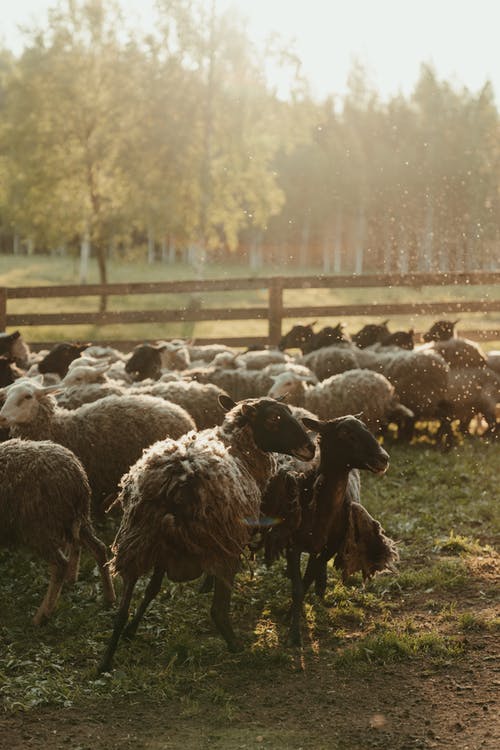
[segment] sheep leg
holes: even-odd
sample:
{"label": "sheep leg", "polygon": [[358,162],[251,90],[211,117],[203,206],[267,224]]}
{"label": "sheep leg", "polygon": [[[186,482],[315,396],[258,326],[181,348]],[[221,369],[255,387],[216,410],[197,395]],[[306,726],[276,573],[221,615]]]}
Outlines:
{"label": "sheep leg", "polygon": [[61,550],[58,550],[56,560],[50,566],[51,575],[47,591],[44,598],[33,619],[33,624],[37,626],[41,625],[44,620],[49,618],[56,605],[67,573],[68,565],[68,560],[63,554]]}
{"label": "sheep leg", "polygon": [[289,635],[289,642],[295,646],[300,646],[302,642],[301,638],[300,625],[303,601],[304,599],[304,588],[301,575],[300,566],[300,560],[301,554],[300,550],[296,548],[292,548],[287,551],[287,565],[292,587],[292,592],[291,621]]}
{"label": "sheep leg", "polygon": [[98,674],[111,671],[113,658],[115,652],[117,647],[120,636],[127,622],[131,599],[137,581],[137,577],[125,579],[119,608],[115,618],[114,627],[111,637],[98,669]]}
{"label": "sheep leg", "polygon": [[90,524],[84,524],[81,529],[80,536],[82,544],[89,550],[94,557],[97,563],[101,577],[104,599],[106,603],[111,605],[116,601],[116,597],[107,559],[105,544],[96,536]]}
{"label": "sheep leg", "polygon": [[309,558],[303,579],[304,597],[311,585],[314,581],[315,587],[315,592],[322,600],[325,594],[327,582],[327,566],[328,558],[325,554],[321,553],[318,555],[310,555]]}
{"label": "sheep leg", "polygon": [[66,574],[66,580],[70,583],[74,583],[78,580],[81,552],[81,546],[79,540],[75,539],[70,545],[68,555],[68,562]]}
{"label": "sheep leg", "polygon": [[199,593],[203,594],[205,593],[209,593],[213,591],[214,585],[214,576],[208,574],[205,575],[199,588]]}
{"label": "sheep leg", "polygon": [[234,652],[241,651],[243,647],[234,633],[230,619],[230,605],[232,589],[232,585],[234,578],[234,572],[227,576],[226,581],[215,576],[213,598],[211,608],[211,616],[215,625],[227,644],[229,651]]}
{"label": "sheep leg", "polygon": [[147,608],[153,599],[156,597],[160,590],[165,573],[165,569],[161,567],[155,569],[147,586],[142,600],[133,618],[127,624],[123,632],[123,638],[130,641],[135,635],[139,624]]}

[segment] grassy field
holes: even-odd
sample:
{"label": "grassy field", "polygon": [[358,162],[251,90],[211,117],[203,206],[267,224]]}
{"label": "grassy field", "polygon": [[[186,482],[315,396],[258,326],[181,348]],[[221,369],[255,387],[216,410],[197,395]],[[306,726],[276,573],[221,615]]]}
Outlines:
{"label": "grassy field", "polygon": [[[325,604],[309,593],[305,606],[304,647],[300,650],[287,647],[286,613],[291,596],[281,562],[267,571],[259,559],[244,566],[236,585],[233,604],[234,622],[247,644],[243,653],[230,655],[209,622],[209,596],[197,594],[197,585],[173,584],[166,586],[147,614],[134,643],[119,645],[114,674],[97,677],[94,671],[112,627],[112,614],[101,607],[98,573],[89,559],[85,558],[79,583],[64,592],[53,620],[40,630],[31,626],[31,617],[43,594],[47,575],[45,567],[22,551],[0,552],[0,733],[5,732],[6,747],[143,748],[300,748],[306,746],[320,750],[360,750],[364,748],[498,748],[494,729],[494,698],[500,626],[498,603],[499,557],[496,551],[500,530],[498,483],[500,460],[499,446],[472,439],[446,455],[423,445],[389,447],[392,467],[384,477],[363,476],[363,502],[399,545],[401,559],[397,573],[382,575],[363,587],[356,578],[344,586],[332,567]],[[109,542],[113,535],[112,521],[101,533]]]}
{"label": "grassy field", "polygon": [[[197,323],[167,324],[136,324],[101,326],[64,326],[64,314],[79,311],[97,311],[98,299],[90,296],[71,299],[40,300],[12,300],[8,306],[8,312],[14,314],[45,312],[60,312],[62,318],[57,326],[31,328],[22,332],[29,342],[65,340],[152,340],[157,338],[182,337],[266,336],[267,332],[267,321],[209,321]],[[385,303],[389,302],[483,300],[498,299],[498,286],[480,287],[452,287],[413,289],[400,288],[370,289],[347,289],[287,290],[284,296],[285,305],[302,306],[328,304]],[[199,295],[175,294],[109,298],[109,310],[181,309],[200,302],[203,307],[246,307],[267,305],[267,291],[263,289],[241,292],[209,293]],[[78,262],[74,259],[66,258],[0,256],[0,286],[30,286],[78,283]],[[167,281],[196,278],[192,267],[180,264],[174,266],[157,263],[152,265],[132,260],[125,262],[109,262],[109,282]],[[240,264],[224,264],[208,263],[204,272],[205,278],[247,277],[256,275]],[[464,329],[500,328],[500,313],[474,313],[461,316],[460,326]],[[425,330],[434,320],[429,317],[392,316],[391,323],[393,329],[413,327],[418,330]],[[344,320],[350,332],[354,332],[367,321],[359,316]],[[288,272],[281,267],[264,267],[259,275],[277,275]],[[291,269],[295,275],[317,274],[317,269]],[[92,262],[88,282],[97,282],[97,270]],[[488,342],[484,348],[498,348],[500,342]],[[334,324],[339,320],[321,319],[321,325]],[[288,320],[286,326],[299,321]]]}

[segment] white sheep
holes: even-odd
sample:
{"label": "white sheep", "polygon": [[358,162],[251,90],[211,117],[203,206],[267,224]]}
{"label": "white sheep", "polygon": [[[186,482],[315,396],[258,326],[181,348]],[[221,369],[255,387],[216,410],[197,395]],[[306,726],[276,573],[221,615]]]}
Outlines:
{"label": "white sheep", "polygon": [[321,419],[331,419],[342,415],[362,412],[364,420],[370,429],[375,430],[380,429],[392,420],[397,421],[402,418],[410,418],[414,415],[397,400],[394,387],[383,375],[372,371],[355,369],[330,377],[316,385],[308,385],[303,378],[293,373],[286,373],[276,376],[275,381],[268,395],[275,398],[286,397],[289,403],[307,408]]}
{"label": "white sheep", "polygon": [[35,381],[22,379],[0,392],[6,397],[0,413],[0,426],[10,427],[12,437],[39,440],[48,439],[65,446],[74,452],[81,461],[88,475],[96,508],[101,509],[104,498],[114,494],[120,478],[141,454],[142,450],[157,440],[168,436],[177,437],[194,428],[194,422],[187,412],[177,405],[149,396],[111,396],[70,411],[58,407],[52,394],[58,387],[43,387]]}
{"label": "white sheep", "polygon": [[105,545],[96,537],[90,518],[90,487],[84,470],[80,462],[70,450],[53,442],[12,439],[0,444],[0,545],[11,547],[23,546],[35,552],[49,563],[51,575],[47,592],[34,618],[34,624],[39,625],[50,616],[55,607],[64,581],[76,581],[81,546],[87,548],[95,558],[101,575],[104,597],[107,603],[114,603],[114,591],[107,563]]}

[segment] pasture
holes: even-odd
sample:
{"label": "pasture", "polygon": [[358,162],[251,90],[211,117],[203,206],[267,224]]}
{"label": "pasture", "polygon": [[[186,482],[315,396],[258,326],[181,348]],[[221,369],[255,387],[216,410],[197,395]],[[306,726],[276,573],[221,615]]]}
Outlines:
{"label": "pasture", "polygon": [[[387,444],[392,466],[384,477],[363,474],[362,502],[398,544],[401,559],[396,573],[381,575],[365,585],[355,576],[344,585],[331,563],[326,598],[322,603],[312,591],[306,598],[302,649],[287,645],[290,587],[283,560],[266,570],[261,557],[244,560],[233,594],[233,621],[246,645],[242,653],[230,654],[209,620],[210,596],[198,592],[199,584],[166,584],[143,620],[134,642],[119,642],[113,673],[97,676],[96,668],[112,629],[113,614],[102,607],[99,575],[91,559],[85,555],[78,584],[65,588],[53,619],[40,629],[30,621],[43,595],[48,575],[45,565],[22,551],[0,550],[0,735],[2,747],[89,750],[175,750],[183,746],[192,749],[342,750],[436,748],[496,750],[500,745],[498,714],[500,608],[499,604],[500,452],[497,442],[467,437],[445,454],[423,437],[413,445]],[[188,336],[267,335],[267,321],[206,322],[198,323],[110,326],[49,327],[21,330],[27,341],[130,339]],[[364,289],[287,290],[287,305],[332,304],[424,300],[497,299],[498,287],[376,290]],[[17,286],[78,283],[76,259],[0,256],[0,285]],[[109,282],[158,281],[195,278],[188,266],[148,265],[132,259],[109,264]],[[110,310],[174,308],[196,304],[195,295],[109,297]],[[268,303],[264,289],[224,293],[201,299],[203,306],[254,306]],[[96,297],[57,300],[29,300],[32,312],[96,311]],[[500,313],[463,315],[459,328],[500,328]],[[208,264],[204,270],[206,278],[251,276],[244,266]],[[391,327],[426,329],[432,319],[391,319]],[[110,545],[118,519],[109,517],[97,533]],[[346,321],[351,333],[366,321],[360,317]],[[22,313],[26,300],[13,300],[11,312]],[[283,268],[266,267],[261,275],[282,274]],[[93,266],[88,282],[98,282]],[[146,585],[144,580],[136,593],[136,602]],[[499,342],[488,342],[485,348],[499,348]],[[316,269],[297,269],[303,275]]]}
{"label": "pasture", "polygon": [[[287,647],[287,615],[290,593],[282,562],[267,570],[259,557],[242,565],[233,597],[233,619],[247,646],[241,654],[229,654],[209,620],[209,596],[197,593],[197,584],[168,584],[154,602],[133,642],[119,644],[113,675],[96,676],[96,666],[111,630],[112,614],[102,609],[98,575],[89,558],[85,556],[79,583],[64,592],[52,622],[37,630],[30,619],[43,593],[47,574],[46,567],[22,552],[0,552],[0,599],[3,603],[0,630],[0,732],[5,748],[180,748],[313,748],[317,750],[360,750],[364,748],[483,748],[490,750],[499,746],[500,732],[497,721],[499,612],[498,589],[500,562],[497,550],[500,529],[499,496],[500,456],[499,445],[472,438],[445,455],[427,444],[388,446],[392,464],[385,477],[363,476],[363,502],[399,545],[401,558],[396,575],[381,575],[363,587],[357,578],[344,585],[331,567],[325,604],[309,593],[305,606],[304,647],[300,650]],[[115,521],[109,518],[100,535],[111,541]]]}

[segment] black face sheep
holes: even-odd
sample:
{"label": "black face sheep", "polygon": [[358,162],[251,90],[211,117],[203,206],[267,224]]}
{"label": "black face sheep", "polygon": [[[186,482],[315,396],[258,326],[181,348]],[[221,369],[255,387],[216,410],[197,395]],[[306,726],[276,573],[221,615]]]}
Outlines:
{"label": "black face sheep", "polygon": [[0,333],[0,355],[4,355],[11,361],[21,368],[27,369],[29,365],[29,361],[30,349],[23,339],[21,334],[18,330],[10,334],[4,333]]}
{"label": "black face sheep", "polygon": [[276,467],[275,459],[269,452],[283,452],[307,460],[314,456],[314,447],[301,424],[295,419],[286,405],[267,398],[251,400],[236,404],[228,397],[222,397],[221,404],[228,412],[222,426],[185,436],[178,440],[166,440],[153,445],[122,480],[120,498],[125,511],[114,543],[112,569],[123,577],[123,593],[112,636],[100,666],[100,671],[109,671],[119,638],[127,620],[132,594],[138,578],[152,569],[153,573],[140,606],[125,633],[132,637],[148,605],[158,592],[165,574],[173,581],[190,581],[205,573],[216,576],[211,614],[217,628],[231,650],[239,648],[229,617],[231,587],[240,559],[259,517],[261,497]]}
{"label": "black face sheep", "polygon": [[23,376],[24,372],[17,367],[10,359],[8,356],[2,355],[0,357],[0,387],[4,387],[13,383],[18,378]]}
{"label": "black face sheep", "polygon": [[12,437],[37,440],[48,439],[67,447],[77,455],[87,472],[92,490],[95,510],[100,510],[105,499],[115,493],[120,478],[138,458],[146,447],[167,436],[178,437],[195,427],[192,418],[180,406],[149,396],[111,396],[70,411],[58,407],[52,394],[58,386],[43,387],[35,381],[21,379],[3,391],[5,401],[0,412],[0,426],[10,427]]}
{"label": "black face sheep", "polygon": [[315,320],[313,323],[306,325],[297,324],[286,334],[281,337],[278,347],[282,351],[289,348],[299,348],[304,353],[306,344],[314,337],[313,325],[314,326],[316,322]]}
{"label": "black face sheep", "polygon": [[343,323],[339,323],[334,327],[330,326],[326,326],[316,333],[313,336],[302,348],[304,354],[332,345],[340,343],[351,343],[351,338],[347,332]]}
{"label": "black face sheep", "polygon": [[38,371],[43,374],[50,373],[56,373],[62,379],[68,371],[68,368],[71,362],[80,356],[85,349],[91,345],[88,343],[79,344],[65,343],[58,343],[51,350],[38,364]]}
{"label": "black face sheep", "polygon": [[34,618],[34,624],[39,625],[50,616],[55,607],[63,584],[65,580],[75,581],[78,574],[80,546],[87,548],[95,558],[99,568],[106,602],[113,603],[115,598],[113,586],[107,564],[105,545],[96,537],[90,519],[90,489],[84,469],[73,453],[64,447],[48,441],[35,441],[12,439],[0,444],[0,545],[10,547],[24,546],[38,554],[49,563],[51,574],[48,590]]}
{"label": "black face sheep", "polygon": [[360,329],[357,333],[352,336],[352,341],[358,348],[365,348],[381,342],[385,338],[391,334],[387,326],[388,320],[387,320],[380,324],[367,324]]}
{"label": "black face sheep", "polygon": [[409,331],[397,331],[383,338],[380,344],[384,347],[396,347],[410,351],[414,349],[414,329],[410,329]]}
{"label": "black face sheep", "polygon": [[455,327],[459,320],[458,318],[456,321],[442,320],[436,321],[427,332],[425,332],[422,336],[424,342],[439,341],[447,341],[455,336]]}
{"label": "black face sheep", "polygon": [[[279,525],[270,528],[264,543],[273,550],[266,555],[269,561],[279,553],[279,543],[285,548],[292,587],[292,616],[290,638],[293,644],[300,645],[300,618],[303,598],[309,584],[317,577],[326,579],[326,561],[337,554],[336,565],[347,574],[360,569],[365,578],[391,566],[397,558],[395,546],[384,534],[380,526],[355,499],[359,499],[359,477],[350,482],[352,469],[365,470],[383,474],[389,466],[389,456],[360,420],[351,415],[328,421],[303,418],[304,425],[319,434],[319,465],[300,475],[280,472],[270,485],[263,500],[262,511],[265,515],[280,516],[286,521],[291,509],[296,518],[295,526],[289,535],[284,537]],[[311,553],[304,580],[300,572],[301,552]],[[279,537],[278,545],[273,537]]]}

